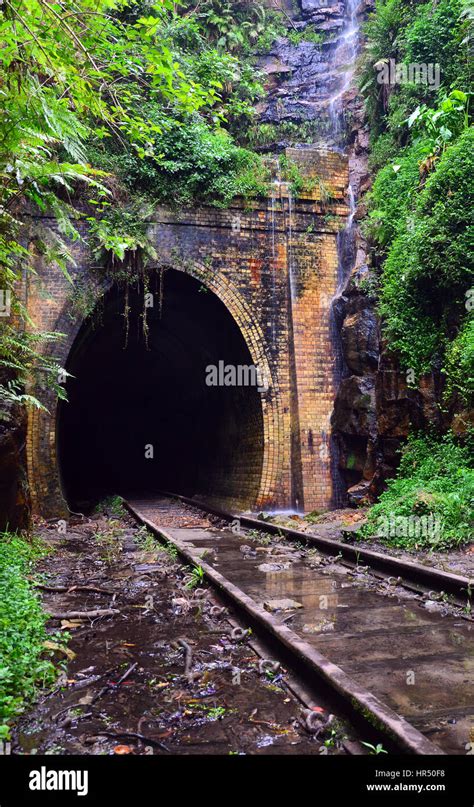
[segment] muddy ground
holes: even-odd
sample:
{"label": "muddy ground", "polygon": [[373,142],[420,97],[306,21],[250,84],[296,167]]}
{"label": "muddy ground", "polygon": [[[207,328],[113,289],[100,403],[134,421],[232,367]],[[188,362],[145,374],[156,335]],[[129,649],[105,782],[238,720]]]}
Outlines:
{"label": "muddy ground", "polygon": [[[35,754],[296,754],[343,753],[344,728],[335,723],[316,734],[311,720],[311,731],[306,728],[308,715],[287,687],[286,670],[259,669],[261,660],[249,646],[252,636],[240,637],[235,625],[214,595],[169,551],[165,551],[130,518],[106,512],[89,519],[71,522],[66,535],[59,533],[57,524],[39,524],[37,531],[54,550],[38,564],[34,576],[44,600],[45,610],[57,616],[49,621],[51,631],[70,635],[66,655],[58,650],[64,669],[52,692],[43,694],[32,708],[22,716],[13,732],[12,753]],[[324,724],[328,716],[323,706],[314,708]]]}

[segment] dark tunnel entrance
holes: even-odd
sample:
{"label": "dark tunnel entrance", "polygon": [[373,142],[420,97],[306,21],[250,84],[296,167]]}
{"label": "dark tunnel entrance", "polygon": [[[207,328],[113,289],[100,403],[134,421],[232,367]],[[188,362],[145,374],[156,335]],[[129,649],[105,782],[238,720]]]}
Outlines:
{"label": "dark tunnel entrance", "polygon": [[57,444],[62,489],[71,510],[86,510],[108,494],[151,494],[161,489],[244,507],[253,506],[259,489],[263,462],[263,419],[260,393],[256,386],[207,386],[205,369],[210,365],[250,366],[252,360],[243,336],[231,315],[219,298],[193,278],[179,271],[169,270],[164,274],[161,312],[157,293],[153,294],[153,307],[147,308],[148,346],[145,341],[142,322],[144,296],[143,287],[129,292],[128,342],[126,348],[125,292],[115,288],[106,294],[98,310],[85,321],[73,345],[66,367],[73,377],[67,381],[68,401],[59,405],[57,427]]}

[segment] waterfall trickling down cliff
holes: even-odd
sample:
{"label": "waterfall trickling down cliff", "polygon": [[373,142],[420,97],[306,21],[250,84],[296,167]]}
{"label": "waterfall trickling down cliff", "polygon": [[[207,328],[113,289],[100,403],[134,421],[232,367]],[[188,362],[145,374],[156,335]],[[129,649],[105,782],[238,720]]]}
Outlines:
{"label": "waterfall trickling down cliff", "polygon": [[[330,123],[328,140],[337,150],[345,150],[347,139],[345,115],[346,110],[347,96],[354,87],[356,63],[360,42],[360,27],[358,13],[361,0],[346,0],[345,7],[344,24],[332,47],[330,55],[331,71],[338,79],[336,88],[329,97],[327,106]],[[353,184],[351,182],[349,169],[349,181],[347,192],[348,214],[344,228],[339,233],[337,239],[338,264],[337,277],[337,287],[331,306],[331,328],[335,353],[335,379],[338,384],[342,374],[342,354],[340,342],[340,330],[337,313],[337,305],[348,278],[355,263],[355,228],[354,220],[356,201]]]}
{"label": "waterfall trickling down cliff", "polygon": [[[345,489],[339,476],[337,448],[332,437],[331,418],[332,405],[345,370],[341,339],[343,291],[356,261],[356,231],[355,212],[361,177],[352,173],[353,183],[347,181],[347,162],[352,151],[349,141],[354,134],[354,121],[360,120],[355,73],[360,41],[360,0],[343,0],[334,4],[321,0],[301,0],[300,9],[292,11],[292,26],[300,37],[278,36],[267,54],[262,55],[259,66],[268,76],[267,94],[258,109],[260,120],[274,139],[263,144],[260,150],[269,154],[274,180],[268,209],[269,235],[268,251],[272,266],[268,282],[273,294],[281,291],[280,277],[285,276],[285,309],[287,316],[289,394],[290,404],[288,408],[291,439],[289,463],[291,482],[290,508],[296,511],[318,507],[313,489],[332,490],[332,505],[341,506],[345,501]],[[321,188],[321,198],[312,210],[310,200],[295,194],[286,175],[280,177],[276,155],[281,153]],[[272,345],[276,355],[283,345],[279,334],[272,331]],[[276,232],[277,210],[281,212],[280,231]],[[347,205],[346,218],[343,212],[344,194]],[[335,219],[341,222],[338,233]]]}
{"label": "waterfall trickling down cliff", "polygon": [[340,87],[330,96],[328,109],[332,127],[332,132],[336,140],[339,133],[343,133],[344,113],[344,96],[350,90],[355,71],[356,59],[359,48],[359,36],[360,28],[357,14],[360,0],[346,0],[344,26],[332,55],[332,61],[336,72],[340,74]]}
{"label": "waterfall trickling down cliff", "polygon": [[[269,51],[260,57],[259,68],[269,77],[266,95],[259,105],[259,121],[278,127],[283,126],[283,136],[276,141],[261,147],[272,154],[290,145],[303,148],[309,145],[343,148],[345,138],[345,112],[350,105],[357,57],[360,45],[360,25],[362,2],[365,8],[371,0],[343,0],[333,3],[328,0],[301,0],[301,10],[292,16],[292,28],[301,37],[295,42],[285,36],[277,37]],[[321,36],[321,42],[312,38],[315,31]]]}
{"label": "waterfall trickling down cliff", "polygon": [[[356,206],[352,185],[349,183],[348,192],[349,213],[344,228],[338,233],[337,240],[338,267],[337,272],[337,288],[330,307],[330,329],[334,355],[334,382],[337,389],[343,376],[344,368],[344,362],[341,338],[341,329],[343,317],[342,310],[342,293],[353,268],[355,264],[356,246],[355,236],[354,217]],[[331,439],[331,468],[334,487],[334,497],[333,504],[340,507],[345,505],[346,500],[345,486],[339,470],[339,451],[335,440]]]}
{"label": "waterfall trickling down cliff", "polygon": [[[357,56],[360,42],[360,29],[357,12],[360,0],[346,0],[345,24],[333,53],[333,60],[337,70],[342,66],[339,89],[329,99],[328,107],[331,126],[331,135],[337,147],[344,144],[347,137],[345,122],[345,96],[351,90],[354,82]],[[342,313],[342,293],[355,265],[356,257],[356,228],[354,221],[356,203],[349,162],[349,183],[347,191],[347,198],[349,210],[344,228],[338,233],[337,242],[338,267],[337,272],[337,288],[330,309],[330,326],[334,355],[334,382],[337,390],[344,373],[344,362],[341,339]],[[346,502],[345,486],[339,468],[339,452],[336,440],[331,438],[331,469],[334,487],[334,506],[343,506]]]}

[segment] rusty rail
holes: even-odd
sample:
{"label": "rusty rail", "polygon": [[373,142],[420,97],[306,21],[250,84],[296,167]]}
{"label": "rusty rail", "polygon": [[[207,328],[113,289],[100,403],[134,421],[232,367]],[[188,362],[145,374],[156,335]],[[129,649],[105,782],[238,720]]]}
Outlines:
{"label": "rusty rail", "polygon": [[[244,615],[251,625],[271,639],[277,647],[291,662],[295,670],[301,670],[314,681],[316,680],[332,693],[343,704],[350,719],[354,722],[364,723],[369,730],[388,742],[393,749],[405,753],[423,755],[436,755],[445,753],[406,720],[377,698],[374,694],[367,690],[285,625],[280,624],[275,618],[239,588],[228,580],[200,557],[199,563],[206,578],[221,595]],[[159,537],[174,545],[179,554],[186,562],[196,564],[196,558],[185,544],[165,529],[156,525],[135,507],[124,499],[124,504],[133,517]],[[172,496],[223,518],[221,512],[207,507],[184,497]],[[268,525],[253,518],[244,520],[265,529]],[[299,538],[305,534],[289,530]],[[227,520],[237,517],[227,513]]]}
{"label": "rusty rail", "polygon": [[316,547],[326,554],[338,556],[354,565],[364,562],[373,570],[385,576],[400,577],[404,585],[417,591],[434,591],[451,595],[460,606],[471,605],[471,596],[474,591],[474,579],[455,574],[431,567],[364,548],[355,547],[344,542],[309,534],[290,528],[277,525],[246,515],[226,512],[208,505],[206,503],[177,494],[168,492],[161,495],[179,500],[196,508],[216,516],[228,522],[239,521],[242,526],[299,541]]}

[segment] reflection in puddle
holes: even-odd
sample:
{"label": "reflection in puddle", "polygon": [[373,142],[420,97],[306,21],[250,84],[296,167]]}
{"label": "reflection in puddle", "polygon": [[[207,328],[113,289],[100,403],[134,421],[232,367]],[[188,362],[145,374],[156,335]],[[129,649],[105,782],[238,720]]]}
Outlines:
{"label": "reflection in puddle", "polygon": [[[313,550],[295,549],[275,539],[269,547],[253,542],[253,551],[241,552],[241,544],[248,545],[250,536],[240,537],[226,531],[209,531],[206,536],[207,546],[212,532],[221,574],[266,608],[270,600],[276,620],[288,627],[399,713],[411,720],[450,753],[461,753],[474,713],[473,673],[474,663],[472,648],[473,627],[470,623],[426,609],[413,598],[395,591],[381,591],[381,584]],[[407,677],[407,671],[415,671],[413,681]],[[179,538],[187,539],[182,530]],[[200,544],[194,534],[193,543]]]}

